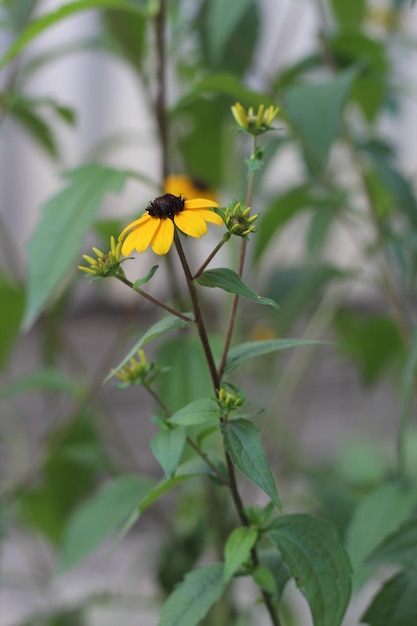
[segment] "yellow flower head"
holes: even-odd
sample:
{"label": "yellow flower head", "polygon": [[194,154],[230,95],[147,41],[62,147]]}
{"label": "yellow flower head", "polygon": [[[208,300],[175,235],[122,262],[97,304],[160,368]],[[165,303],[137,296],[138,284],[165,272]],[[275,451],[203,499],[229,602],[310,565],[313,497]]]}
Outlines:
{"label": "yellow flower head", "polygon": [[279,111],[279,107],[270,106],[266,108],[263,104],[259,105],[257,112],[255,112],[252,106],[246,111],[244,107],[238,102],[231,107],[232,114],[240,128],[253,135],[259,135],[271,129],[271,125]]}
{"label": "yellow flower head", "polygon": [[167,194],[180,195],[188,199],[192,199],[204,197],[210,200],[217,201],[216,194],[203,182],[197,179],[185,175],[177,174],[166,176],[164,183],[164,193]]}
{"label": "yellow flower head", "polygon": [[186,200],[181,196],[168,193],[150,202],[145,213],[138,219],[128,225],[119,236],[119,241],[124,239],[121,251],[124,256],[129,256],[135,248],[137,252],[144,252],[150,244],[155,254],[162,255],[167,254],[173,243],[175,227],[187,235],[199,238],[207,233],[207,222],[223,225],[222,217],[209,209],[218,206],[213,200],[198,198]]}

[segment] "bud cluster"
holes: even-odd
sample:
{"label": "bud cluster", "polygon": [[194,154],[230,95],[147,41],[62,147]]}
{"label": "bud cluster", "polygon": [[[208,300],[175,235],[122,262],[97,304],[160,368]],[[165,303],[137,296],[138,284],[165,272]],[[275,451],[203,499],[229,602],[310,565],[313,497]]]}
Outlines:
{"label": "bud cluster", "polygon": [[252,232],[256,230],[254,222],[258,219],[259,214],[250,215],[251,207],[242,207],[240,202],[236,202],[231,206],[225,208],[224,221],[229,232],[231,234],[245,238]]}
{"label": "bud cluster", "polygon": [[260,104],[256,113],[253,107],[249,107],[246,112],[245,108],[238,102],[231,107],[232,113],[240,128],[253,135],[260,135],[271,129],[271,124],[279,112],[279,108],[272,105],[266,108],[264,104]]}
{"label": "bud cluster", "polygon": [[136,384],[140,384],[148,386],[152,383],[157,373],[157,369],[154,363],[149,363],[143,350],[141,348],[137,353],[137,357],[133,357],[119,370],[114,375],[123,382],[120,386],[124,387]]}
{"label": "bud cluster", "polygon": [[231,385],[227,385],[229,389],[223,387],[218,391],[218,395],[217,400],[222,411],[222,413],[228,414],[230,412],[242,406],[245,402],[245,397],[242,390]]}
{"label": "bud cluster", "polygon": [[114,236],[110,237],[110,249],[106,254],[94,246],[92,249],[96,256],[96,258],[89,255],[83,255],[83,258],[89,263],[90,267],[78,266],[80,270],[96,277],[101,277],[114,276],[120,268],[121,260],[120,261],[122,243],[121,241],[116,244]]}

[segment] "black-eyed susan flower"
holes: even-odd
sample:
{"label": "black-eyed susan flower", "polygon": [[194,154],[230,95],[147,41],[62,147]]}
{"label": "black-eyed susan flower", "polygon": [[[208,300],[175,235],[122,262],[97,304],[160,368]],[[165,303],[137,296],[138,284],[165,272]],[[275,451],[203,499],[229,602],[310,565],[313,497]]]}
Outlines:
{"label": "black-eyed susan flower", "polygon": [[202,198],[186,200],[181,195],[165,194],[150,202],[144,214],[138,219],[128,225],[119,236],[119,241],[123,241],[121,250],[123,255],[128,257],[135,249],[138,253],[145,251],[150,244],[153,251],[159,255],[167,254],[173,244],[175,228],[192,237],[199,238],[207,233],[207,222],[215,224],[219,226],[223,225],[223,220],[219,215],[209,209],[219,206],[213,200]]}

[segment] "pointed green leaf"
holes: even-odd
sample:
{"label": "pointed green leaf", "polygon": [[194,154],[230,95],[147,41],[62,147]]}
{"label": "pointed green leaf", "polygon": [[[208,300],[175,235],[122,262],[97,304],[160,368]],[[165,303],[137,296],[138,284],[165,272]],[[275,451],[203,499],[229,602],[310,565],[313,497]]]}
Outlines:
{"label": "pointed green leaf", "polygon": [[59,567],[60,571],[68,570],[89,555],[105,541],[131,514],[153,485],[149,480],[137,476],[124,476],[108,483],[76,510],[70,519],[67,527],[62,548]]}
{"label": "pointed green leaf", "polygon": [[184,579],[175,589],[171,594],[162,609],[159,626],[196,626],[209,610],[220,598],[226,585],[223,579],[223,565],[220,563],[213,563],[192,571],[186,575]]}
{"label": "pointed green leaf", "polygon": [[[344,72],[322,84],[304,84],[294,86],[288,89],[284,95],[284,102],[285,112],[299,136],[304,148],[306,160],[314,170],[326,168],[330,149],[339,132],[340,121],[342,109],[348,97],[358,73],[358,69],[354,68]],[[317,124],[318,119],[326,120],[326,124]]]}
{"label": "pointed green leaf", "polygon": [[192,320],[186,321],[174,315],[168,315],[160,320],[148,329],[145,333],[136,343],[120,363],[113,369],[110,372],[103,381],[105,383],[117,373],[142,347],[157,336],[167,331],[185,327],[192,323]]}
{"label": "pointed green leaf", "polygon": [[225,447],[233,463],[239,470],[246,477],[264,491],[279,510],[281,510],[282,506],[268,461],[263,448],[262,442],[258,428],[253,424],[247,420],[241,418],[230,421],[222,425],[222,431]]}
{"label": "pointed green leaf", "polygon": [[219,406],[215,400],[210,398],[197,400],[192,402],[173,414],[170,418],[170,422],[178,425],[187,426],[203,424],[209,421],[217,420],[219,419],[220,411]]}
{"label": "pointed green leaf", "polygon": [[257,529],[244,526],[235,529],[229,536],[225,544],[224,557],[225,562],[224,567],[224,581],[228,582],[241,565],[249,558],[251,550],[256,542],[258,534]]}
{"label": "pointed green leaf", "polygon": [[368,558],[367,562],[374,564],[372,565],[389,563],[410,566],[417,563],[417,517],[413,518],[400,525],[398,529],[388,536],[383,542],[378,545]]}
{"label": "pointed green leaf", "polygon": [[42,15],[37,19],[29,23],[10,47],[8,51],[0,58],[0,69],[15,58],[30,42],[43,32],[60,21],[72,15],[86,10],[95,9],[116,9],[136,13],[149,14],[152,4],[146,0],[140,2],[129,0],[81,0],[67,3],[56,10]]}
{"label": "pointed green leaf", "polygon": [[386,582],[382,588],[373,600],[371,605],[359,622],[373,626],[383,626],[387,625],[398,626],[414,626],[417,622],[417,569],[414,567],[398,574]]}
{"label": "pointed green leaf", "polygon": [[254,581],[258,584],[260,588],[268,593],[276,593],[277,589],[276,580],[274,574],[267,567],[263,565],[259,565],[253,570],[252,575]]}
{"label": "pointed green leaf", "polygon": [[309,603],[314,626],[340,626],[350,598],[351,590],[351,569],[349,561],[340,541],[335,527],[328,522],[308,515],[299,514],[281,516],[272,523],[268,531],[268,535],[276,544],[297,585]]}
{"label": "pointed green leaf", "polygon": [[105,194],[111,192],[116,193],[121,191],[128,175],[126,171],[113,169],[96,164],[91,164],[66,173],[69,182],[66,188],[50,199],[43,207],[41,219],[29,243],[28,276],[28,297],[23,325],[25,329],[29,328],[55,291],[71,266],[75,265],[80,245],[86,233],[93,224]]}
{"label": "pointed green leaf", "polygon": [[136,280],[133,286],[134,289],[136,289],[147,283],[153,276],[159,267],[159,265],[154,265],[145,277],[140,279]]}
{"label": "pointed green leaf", "polygon": [[240,364],[250,359],[274,352],[291,348],[321,344],[322,341],[296,339],[272,339],[253,342],[248,342],[240,344],[229,351],[224,372],[228,374],[235,370]]}
{"label": "pointed green leaf", "polygon": [[358,506],[354,513],[347,531],[346,546],[352,564],[354,575],[354,586],[359,589],[368,579],[374,571],[373,567],[366,563],[367,557],[376,547],[382,541],[409,517],[417,502],[417,495],[413,489],[408,489],[401,484],[391,483],[380,487],[367,496]]}
{"label": "pointed green leaf", "polygon": [[212,0],[208,6],[207,26],[208,30],[209,43],[214,60],[220,60],[224,54],[224,49],[235,28],[244,16],[251,4],[253,0],[240,0],[240,2],[232,2],[226,3],[222,0]]}
{"label": "pointed green leaf", "polygon": [[159,432],[153,437],[150,445],[154,455],[162,467],[167,478],[172,478],[175,473],[181,458],[186,439],[186,434],[185,430],[179,428],[163,430]]}
{"label": "pointed green leaf", "polygon": [[248,287],[241,279],[237,273],[230,269],[226,268],[218,268],[211,270],[207,270],[198,277],[197,281],[200,285],[212,288],[217,287],[222,289],[230,293],[236,294],[247,298],[258,303],[272,306],[278,310],[279,308],[276,302],[268,298],[261,297]]}

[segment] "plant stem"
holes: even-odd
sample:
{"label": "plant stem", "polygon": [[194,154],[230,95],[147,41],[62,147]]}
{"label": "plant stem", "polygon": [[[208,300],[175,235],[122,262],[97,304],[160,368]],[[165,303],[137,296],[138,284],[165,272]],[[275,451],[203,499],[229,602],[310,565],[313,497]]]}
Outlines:
{"label": "plant stem", "polygon": [[165,84],[166,66],[165,43],[165,0],[159,0],[159,9],[156,15],[155,22],[156,53],[157,61],[157,91],[155,105],[155,112],[158,128],[159,140],[161,151],[161,180],[163,184],[168,174],[168,127],[166,115],[166,93]]}
{"label": "plant stem", "polygon": [[192,321],[189,316],[180,312],[147,293],[138,287],[135,287],[133,283],[128,279],[120,274],[116,274],[115,277],[120,281],[129,287],[134,291],[142,296],[149,301],[155,305],[164,309],[170,313],[186,321]]}
{"label": "plant stem", "polygon": [[209,369],[214,389],[216,393],[220,390],[220,377],[218,374],[210,344],[202,313],[196,287],[181,243],[180,237],[176,229],[175,234],[175,244],[186,279],[191,300],[196,324]]}
{"label": "plant stem", "polygon": [[203,272],[208,265],[224,244],[228,241],[230,237],[228,235],[224,235],[223,237],[217,245],[210,254],[205,261],[194,275],[193,280],[197,279]]}
{"label": "plant stem", "polygon": [[[234,295],[225,334],[225,341],[221,358],[218,370],[220,379],[222,378],[231,341],[235,322],[239,297],[238,295]],[[243,238],[241,241],[238,268],[238,273],[239,277],[242,277],[247,247],[247,241]],[[253,193],[254,177],[254,170],[249,174],[246,195],[246,205],[247,207],[251,206]],[[256,138],[254,135],[253,138],[252,155],[255,155],[256,151]]]}

